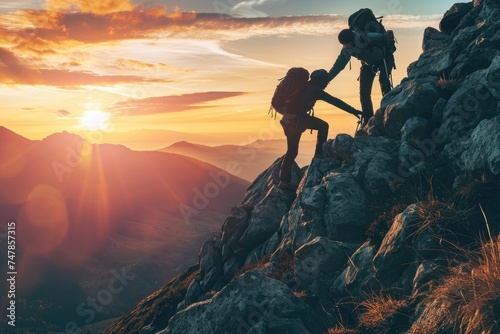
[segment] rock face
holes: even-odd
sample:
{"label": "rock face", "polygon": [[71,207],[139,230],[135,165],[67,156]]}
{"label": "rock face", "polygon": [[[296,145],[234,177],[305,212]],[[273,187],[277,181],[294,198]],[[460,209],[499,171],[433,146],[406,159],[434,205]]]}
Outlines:
{"label": "rock face", "polygon": [[249,271],[229,282],[226,287],[209,300],[195,304],[176,314],[171,320],[168,327],[158,334],[183,333],[293,333],[301,334],[306,332],[319,333],[326,328],[319,316],[313,312],[312,308],[294,295],[286,285],[274,279],[268,277],[257,271]]}
{"label": "rock face", "polygon": [[[476,0],[452,31],[441,32],[430,27],[424,32],[423,53],[408,69],[408,77],[383,98],[380,109],[356,137],[341,133],[324,144],[324,157],[314,159],[304,171],[294,166],[294,180],[300,183],[296,193],[277,188],[280,158],[256,179],[239,205],[233,209],[222,225],[221,232],[213,234],[202,247],[199,256],[199,273],[191,280],[183,301],[177,306],[177,312],[159,333],[322,333],[333,327],[349,327],[354,333],[387,332],[419,332],[423,325],[432,327],[425,318],[432,313],[436,324],[441,323],[443,301],[423,298],[435,289],[461,258],[460,249],[478,247],[471,239],[485,233],[484,217],[488,217],[489,232],[497,235],[500,230],[497,208],[500,196],[500,4],[497,0]],[[405,322],[394,323],[388,315],[382,328],[363,321],[360,305],[373,296],[399,296]],[[152,329],[151,324],[144,322],[144,331]]]}

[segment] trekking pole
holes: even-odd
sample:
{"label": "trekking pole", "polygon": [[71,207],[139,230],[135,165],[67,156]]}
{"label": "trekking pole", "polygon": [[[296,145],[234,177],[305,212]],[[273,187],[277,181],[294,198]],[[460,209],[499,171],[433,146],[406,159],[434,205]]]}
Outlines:
{"label": "trekking pole", "polygon": [[386,75],[389,80],[391,89],[393,89],[393,86],[392,75],[389,75],[388,69],[387,66],[386,58],[383,58],[384,67],[385,69]]}
{"label": "trekking pole", "polygon": [[355,134],[358,132],[359,128],[362,123],[363,119],[363,116],[361,116],[358,121],[357,124],[356,131],[355,129]]}

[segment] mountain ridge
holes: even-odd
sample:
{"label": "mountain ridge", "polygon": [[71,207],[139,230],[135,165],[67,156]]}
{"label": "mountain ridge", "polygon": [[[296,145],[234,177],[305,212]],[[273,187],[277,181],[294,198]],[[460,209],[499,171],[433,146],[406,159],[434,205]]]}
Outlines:
{"label": "mountain ridge", "polygon": [[[0,220],[17,222],[17,245],[19,261],[18,300],[20,305],[19,312],[25,316],[18,326],[29,328],[34,323],[47,325],[46,330],[52,330],[75,318],[79,324],[86,320],[74,312],[78,304],[88,296],[96,295],[112,277],[113,273],[123,270],[136,275],[123,294],[115,296],[113,306],[96,315],[95,320],[116,315],[119,310],[124,310],[146,290],[153,291],[155,282],[164,282],[196,258],[196,248],[214,229],[219,228],[218,222],[245,192],[249,183],[205,162],[175,154],[153,151],[134,151],[122,145],[108,144],[90,144],[78,135],[65,132],[53,134],[39,141],[30,141],[3,127],[0,131],[2,146],[0,153]],[[59,291],[65,291],[61,300],[54,301]],[[32,313],[41,307],[43,311]]]}

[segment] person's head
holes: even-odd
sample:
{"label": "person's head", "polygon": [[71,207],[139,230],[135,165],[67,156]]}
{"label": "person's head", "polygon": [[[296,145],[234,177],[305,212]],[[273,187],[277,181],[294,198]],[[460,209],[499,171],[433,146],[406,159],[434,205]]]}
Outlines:
{"label": "person's head", "polygon": [[313,71],[310,76],[310,79],[313,84],[322,88],[323,90],[327,86],[330,80],[328,73],[325,69],[320,69]]}
{"label": "person's head", "polygon": [[354,42],[354,33],[349,29],[345,29],[341,31],[338,36],[338,39],[341,44],[346,45]]}

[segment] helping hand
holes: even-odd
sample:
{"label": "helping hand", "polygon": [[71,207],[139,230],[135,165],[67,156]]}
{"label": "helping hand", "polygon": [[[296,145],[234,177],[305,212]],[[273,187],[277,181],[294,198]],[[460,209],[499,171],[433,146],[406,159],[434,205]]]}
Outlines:
{"label": "helping hand", "polygon": [[358,118],[359,119],[361,118],[363,114],[362,111],[356,110],[351,113],[352,114]]}

